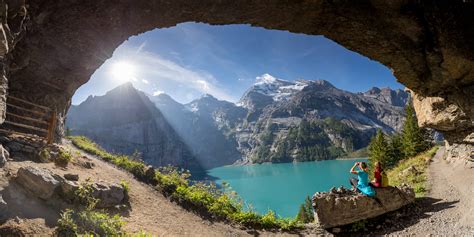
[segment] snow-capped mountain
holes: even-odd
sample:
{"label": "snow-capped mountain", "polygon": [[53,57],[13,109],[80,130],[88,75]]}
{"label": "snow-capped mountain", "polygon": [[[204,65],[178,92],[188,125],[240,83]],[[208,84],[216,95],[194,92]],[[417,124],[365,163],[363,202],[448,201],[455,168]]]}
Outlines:
{"label": "snow-capped mountain", "polygon": [[[256,78],[256,83],[250,88],[246,91],[241,99],[237,104],[238,105],[247,108],[253,108],[253,104],[251,100],[256,96],[260,97],[264,96],[270,98],[274,101],[279,101],[288,99],[288,97],[297,92],[300,91],[308,85],[309,81],[302,80],[296,81],[287,81],[282,79],[276,78],[269,74],[264,74]],[[258,93],[260,95],[254,95]]]}
{"label": "snow-capped mountain", "polygon": [[[148,105],[147,99],[127,99],[126,93],[115,96],[104,96],[104,99],[90,98],[77,107],[72,107],[68,115],[68,124],[74,130],[89,134],[93,125],[107,117],[104,126],[110,126],[110,120],[124,128],[134,127],[137,122],[133,120],[128,121],[129,117],[147,115],[147,119],[153,126],[155,120],[167,125],[168,130],[163,129],[153,132],[153,136],[174,134],[173,141],[160,140],[160,144],[170,144],[177,140],[183,141],[183,149],[190,150],[192,160],[205,169],[235,163],[286,162],[325,159],[331,159],[366,146],[378,127],[387,133],[400,131],[404,118],[404,106],[408,100],[408,94],[401,90],[397,90],[373,88],[365,93],[353,93],[339,89],[324,80],[310,80],[288,81],[265,74],[256,78],[256,82],[247,90],[237,104],[221,100],[207,94],[187,104],[178,103],[167,94],[147,95],[157,110],[148,116],[153,109],[143,109],[120,117],[120,111],[130,111],[129,103],[121,104],[114,100],[137,101],[135,108],[142,102]],[[101,138],[98,142],[113,150],[133,151],[136,146],[129,150],[125,141],[111,139],[107,134],[103,136],[95,132],[91,138]],[[96,111],[103,111],[112,106],[115,108],[113,117],[103,116],[87,118],[79,117],[85,114],[96,114],[85,107],[91,107]],[[121,138],[133,137],[134,132],[143,131],[145,136],[151,136],[148,129],[135,129],[131,131],[121,129]],[[151,144],[152,140],[147,138],[146,148],[151,151],[161,150]],[[143,97],[144,93],[135,91],[133,87],[125,86],[130,95],[138,94]],[[188,163],[191,158],[185,158]],[[78,114],[77,110],[84,110]],[[110,128],[117,129],[117,125]],[[158,118],[150,120],[154,116]]]}

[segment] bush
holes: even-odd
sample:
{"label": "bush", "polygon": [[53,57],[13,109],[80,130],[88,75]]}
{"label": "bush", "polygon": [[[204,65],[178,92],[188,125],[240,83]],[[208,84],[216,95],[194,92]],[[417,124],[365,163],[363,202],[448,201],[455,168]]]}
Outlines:
{"label": "bush", "polygon": [[41,162],[50,162],[51,160],[51,156],[49,148],[46,147],[42,149],[41,150],[39,153],[39,158]]}
{"label": "bush", "polygon": [[62,213],[57,225],[56,232],[59,236],[75,236],[79,235],[88,234],[95,236],[120,236],[126,234],[122,229],[124,223],[119,215],[114,215],[112,216],[105,212],[87,209],[80,211],[75,211],[68,209]]}
{"label": "bush", "polygon": [[[274,212],[270,211],[264,215],[260,215],[251,210],[249,211],[244,210],[241,200],[232,193],[220,191],[214,183],[193,182],[189,182],[190,172],[185,170],[180,170],[174,167],[166,166],[157,169],[153,178],[153,182],[159,184],[155,187],[165,195],[168,196],[179,204],[184,206],[191,207],[195,210],[202,211],[211,216],[218,219],[223,219],[249,227],[289,230],[301,228],[301,223],[293,219],[285,219],[276,217]],[[141,161],[132,160],[128,157],[123,155],[113,155],[105,151],[87,138],[74,136],[70,138],[75,146],[97,156],[122,168],[130,172],[140,179],[144,181],[146,165]]]}
{"label": "bush", "polygon": [[61,236],[76,236],[78,233],[78,228],[72,216],[74,212],[72,210],[68,209],[67,210],[61,213],[60,218],[57,223],[56,232]]}
{"label": "bush", "polygon": [[75,203],[83,205],[86,207],[80,207],[76,210],[67,209],[62,213],[57,225],[56,232],[59,236],[73,236],[85,234],[90,234],[94,236],[118,236],[126,234],[121,230],[124,223],[119,215],[110,215],[103,211],[95,210],[95,207],[99,199],[93,197],[93,190],[91,180],[87,179],[85,182],[81,183],[79,187],[75,192]]}
{"label": "bush", "polygon": [[62,149],[59,149],[58,155],[54,158],[54,163],[58,166],[65,167],[69,164],[68,163],[72,161],[73,159],[72,155],[67,151]]}

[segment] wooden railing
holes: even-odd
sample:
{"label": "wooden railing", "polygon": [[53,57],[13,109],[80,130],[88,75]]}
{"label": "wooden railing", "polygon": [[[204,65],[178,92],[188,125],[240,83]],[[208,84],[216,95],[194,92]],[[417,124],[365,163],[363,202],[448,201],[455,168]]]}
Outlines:
{"label": "wooden railing", "polygon": [[0,132],[28,136],[36,135],[47,140],[47,144],[51,144],[54,138],[54,134],[56,123],[56,111],[50,108],[22,99],[9,95],[6,102],[7,106],[6,111],[6,118],[0,129]]}

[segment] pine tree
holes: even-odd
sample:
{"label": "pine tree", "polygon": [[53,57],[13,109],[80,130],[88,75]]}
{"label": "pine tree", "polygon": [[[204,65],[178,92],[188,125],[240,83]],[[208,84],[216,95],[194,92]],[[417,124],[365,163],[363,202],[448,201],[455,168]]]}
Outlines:
{"label": "pine tree", "polygon": [[296,215],[297,220],[303,223],[309,223],[314,221],[313,209],[311,200],[309,196],[307,196],[304,203],[300,205],[300,207],[297,216]]}
{"label": "pine tree", "polygon": [[387,159],[385,163],[384,169],[388,169],[393,167],[394,166],[401,160],[405,158],[404,153],[403,143],[402,136],[399,134],[394,134],[391,138],[388,146],[387,155]]}
{"label": "pine tree", "polygon": [[306,213],[307,223],[312,222],[314,221],[314,217],[313,210],[312,202],[309,196],[307,196],[305,200],[305,211]]}
{"label": "pine tree", "polygon": [[307,223],[308,219],[307,221],[307,216],[305,208],[306,207],[302,204],[301,204],[296,218],[297,220],[303,223]]}
{"label": "pine tree", "polygon": [[420,152],[424,151],[427,147],[424,138],[423,130],[418,126],[418,122],[414,110],[410,104],[405,107],[406,116],[406,120],[403,126],[403,130],[402,132],[403,138],[402,138],[404,154],[407,158],[408,157],[414,156]]}
{"label": "pine tree", "polygon": [[372,171],[374,165],[376,161],[381,162],[382,166],[385,167],[388,153],[388,146],[386,141],[385,140],[384,135],[381,129],[378,129],[376,134],[371,140],[368,147],[369,156],[369,160],[371,168]]}
{"label": "pine tree", "polygon": [[72,136],[71,135],[71,130],[68,126],[66,129],[66,137]]}

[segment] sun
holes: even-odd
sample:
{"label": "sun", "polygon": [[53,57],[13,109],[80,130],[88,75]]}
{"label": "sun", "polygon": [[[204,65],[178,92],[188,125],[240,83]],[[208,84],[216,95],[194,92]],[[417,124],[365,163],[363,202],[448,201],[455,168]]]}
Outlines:
{"label": "sun", "polygon": [[118,61],[113,64],[111,68],[111,72],[115,80],[117,80],[121,82],[125,82],[132,81],[136,78],[136,68],[132,63],[125,61]]}

